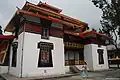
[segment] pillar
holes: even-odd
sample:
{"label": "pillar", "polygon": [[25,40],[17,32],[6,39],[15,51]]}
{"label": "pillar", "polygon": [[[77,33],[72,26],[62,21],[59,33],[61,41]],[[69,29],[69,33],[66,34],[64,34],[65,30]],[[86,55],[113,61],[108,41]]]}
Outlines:
{"label": "pillar", "polygon": [[102,70],[109,69],[108,64],[108,59],[106,46],[101,46],[103,45],[98,46],[97,44],[88,44],[84,46],[84,59],[87,64],[87,65],[89,69],[89,70],[93,71],[98,70]]}

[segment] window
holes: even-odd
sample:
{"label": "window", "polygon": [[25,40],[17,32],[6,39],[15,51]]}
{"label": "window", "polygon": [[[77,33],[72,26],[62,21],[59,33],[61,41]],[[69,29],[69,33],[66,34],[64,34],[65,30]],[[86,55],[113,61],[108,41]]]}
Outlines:
{"label": "window", "polygon": [[38,48],[40,48],[39,54],[38,67],[53,67],[52,58],[52,54],[53,44],[51,43],[41,42],[39,43],[38,44]]}
{"label": "window", "polygon": [[43,39],[49,39],[49,28],[42,28],[42,32],[41,37]]}
{"label": "window", "polygon": [[99,64],[104,64],[103,51],[103,49],[98,49],[97,52],[98,52]]}
{"label": "window", "polygon": [[52,22],[53,21],[41,18],[40,20],[41,22],[42,27],[41,36],[42,39],[49,39],[49,30],[51,26]]}
{"label": "window", "polygon": [[12,47],[13,54],[12,55],[12,67],[16,67],[17,57],[17,51],[18,43],[17,42],[13,42]]}
{"label": "window", "polygon": [[83,65],[84,63],[84,58],[83,49],[78,49],[80,50],[64,50],[66,51],[65,54],[65,66],[72,65]]}
{"label": "window", "polygon": [[68,52],[65,52],[65,65],[68,65],[69,64],[68,60],[69,60],[68,57],[69,59],[69,55]]}
{"label": "window", "polygon": [[80,62],[79,57],[79,52],[75,52],[75,64],[78,65],[79,65],[79,60]]}

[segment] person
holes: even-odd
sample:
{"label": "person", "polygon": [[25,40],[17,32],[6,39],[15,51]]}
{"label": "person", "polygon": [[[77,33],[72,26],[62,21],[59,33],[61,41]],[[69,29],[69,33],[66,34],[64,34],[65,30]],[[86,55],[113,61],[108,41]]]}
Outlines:
{"label": "person", "polygon": [[87,78],[88,76],[87,65],[86,61],[82,67],[82,71],[81,75],[83,78]]}

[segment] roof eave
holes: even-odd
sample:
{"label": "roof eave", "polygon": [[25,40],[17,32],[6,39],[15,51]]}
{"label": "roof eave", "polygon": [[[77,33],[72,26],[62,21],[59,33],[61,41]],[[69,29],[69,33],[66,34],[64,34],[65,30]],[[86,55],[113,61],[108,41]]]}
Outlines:
{"label": "roof eave", "polygon": [[92,33],[97,34],[104,37],[109,39],[112,38],[112,37],[104,35],[104,34],[93,31],[87,31],[80,34],[84,36],[85,34],[89,34]]}
{"label": "roof eave", "polygon": [[58,11],[58,13],[62,12],[62,9],[57,8],[50,5],[46,3],[44,3],[40,1],[38,4],[38,5],[42,5],[47,6]]}
{"label": "roof eave", "polygon": [[17,13],[17,10],[16,12],[11,19],[4,30],[5,31],[9,32],[13,32],[13,24],[12,23]]}
{"label": "roof eave", "polygon": [[29,3],[25,5],[27,6],[34,7],[38,9],[40,9],[44,11],[50,12],[50,13],[58,15],[65,18],[70,19],[70,22],[72,20],[76,22],[81,23],[81,25],[89,25],[86,23],[81,21],[68,16],[61,14],[48,10],[41,8],[38,6],[34,4],[30,3]]}
{"label": "roof eave", "polygon": [[11,40],[9,39],[14,39],[16,37],[12,35],[0,35],[0,39]]}

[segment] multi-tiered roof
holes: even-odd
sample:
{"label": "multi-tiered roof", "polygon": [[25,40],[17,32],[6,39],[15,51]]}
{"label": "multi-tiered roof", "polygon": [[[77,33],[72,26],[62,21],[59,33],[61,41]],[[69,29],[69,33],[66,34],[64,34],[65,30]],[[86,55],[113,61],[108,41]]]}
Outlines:
{"label": "multi-tiered roof", "polygon": [[82,28],[88,25],[87,23],[81,21],[65,15],[60,13],[62,12],[62,10],[52,6],[45,3],[40,2],[36,5],[29,2],[26,2],[22,9],[18,9],[15,14],[14,16],[7,26],[5,30],[6,31],[10,31],[10,33],[13,29],[12,28],[14,19],[17,13],[18,14],[25,14],[38,17],[43,18],[48,20],[52,20],[53,21],[58,22],[64,25],[67,25],[67,27],[71,27],[75,28],[73,27],[78,28]]}
{"label": "multi-tiered roof", "polygon": [[[87,35],[87,39],[89,37],[95,37],[95,39],[97,35],[107,38],[112,38],[110,37],[109,37],[103,34],[95,32],[96,31],[88,31],[88,24],[79,20],[73,18],[65,15],[61,13],[62,11],[61,9],[57,8],[47,4],[48,3],[44,3],[40,2],[36,5],[29,2],[26,2],[22,9],[18,9],[13,17],[7,26],[6,25],[5,31],[11,32],[15,31],[15,28],[13,27],[15,23],[14,21],[15,21],[17,15],[22,15],[24,14],[32,16],[41,18],[49,20],[60,23],[61,24],[65,25],[63,29],[64,29],[64,33],[67,34],[77,36],[79,36],[83,38],[86,38]],[[69,29],[79,29],[84,31],[79,32],[75,32],[74,30],[70,32]],[[83,30],[84,29],[86,30]]]}

